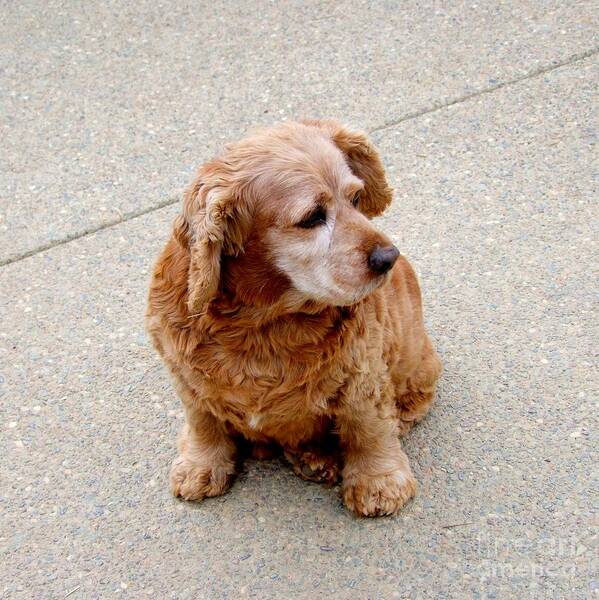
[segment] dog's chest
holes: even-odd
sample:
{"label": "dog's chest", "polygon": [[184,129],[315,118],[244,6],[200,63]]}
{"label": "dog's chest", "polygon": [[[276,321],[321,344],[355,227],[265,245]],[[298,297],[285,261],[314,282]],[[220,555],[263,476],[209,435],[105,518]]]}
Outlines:
{"label": "dog's chest", "polygon": [[318,407],[301,389],[296,393],[288,393],[284,395],[273,393],[264,398],[258,398],[242,389],[233,389],[221,395],[219,406],[216,410],[222,410],[224,418],[236,430],[251,439],[273,439],[284,444],[292,444],[314,437],[326,414],[326,406]]}
{"label": "dog's chest", "polygon": [[210,383],[211,392],[207,395],[211,411],[245,436],[254,439],[273,439],[283,443],[291,444],[314,437],[321,428],[330,411],[330,405],[338,390],[338,385],[324,377],[312,382],[304,381],[298,378],[288,378],[283,371],[272,369],[265,371],[252,369],[243,375],[240,381],[234,384],[214,381]]}
{"label": "dog's chest", "polygon": [[344,380],[342,368],[333,369],[321,351],[308,347],[296,353],[285,352],[278,348],[263,343],[260,348],[229,348],[217,340],[213,340],[200,351],[202,355],[197,362],[203,390],[201,396],[211,412],[248,438],[255,439],[273,439],[284,444],[293,444],[316,436],[325,426]]}

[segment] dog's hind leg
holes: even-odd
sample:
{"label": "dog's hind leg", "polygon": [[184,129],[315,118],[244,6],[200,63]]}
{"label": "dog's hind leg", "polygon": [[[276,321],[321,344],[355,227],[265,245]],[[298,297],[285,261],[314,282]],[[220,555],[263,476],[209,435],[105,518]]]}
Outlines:
{"label": "dog's hind leg", "polygon": [[286,449],[284,453],[285,457],[291,465],[296,475],[305,480],[330,485],[334,485],[339,480],[341,471],[340,464],[340,457],[325,454],[313,449]]}
{"label": "dog's hind leg", "polygon": [[441,363],[430,341],[427,337],[423,351],[422,360],[414,372],[408,378],[403,389],[398,395],[396,402],[400,435],[407,433],[414,425],[422,420],[429,410],[434,399],[436,384],[442,370]]}
{"label": "dog's hind leg", "polygon": [[285,446],[284,451],[285,457],[292,467],[296,475],[305,480],[333,485],[339,480],[341,471],[341,455],[337,436],[328,430],[322,437],[292,448]]}

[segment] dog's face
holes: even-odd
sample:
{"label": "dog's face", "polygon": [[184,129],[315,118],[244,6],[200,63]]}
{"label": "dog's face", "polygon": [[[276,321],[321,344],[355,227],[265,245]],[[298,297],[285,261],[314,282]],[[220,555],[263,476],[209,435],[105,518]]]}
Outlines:
{"label": "dog's face", "polygon": [[[195,224],[196,271],[200,266],[199,289],[204,303],[206,288],[215,293],[214,281],[206,283],[204,261],[214,271],[207,277],[222,277],[244,302],[273,303],[285,296],[296,303],[309,300],[332,305],[348,305],[359,301],[382,283],[399,254],[388,238],[374,228],[368,217],[381,213],[392,199],[378,155],[363,134],[349,132],[334,121],[302,123],[284,124],[230,146],[223,158],[208,164],[201,170],[196,184],[195,205],[187,197],[186,208]],[[194,251],[192,247],[190,302],[198,309],[192,297],[199,278],[193,279]]]}

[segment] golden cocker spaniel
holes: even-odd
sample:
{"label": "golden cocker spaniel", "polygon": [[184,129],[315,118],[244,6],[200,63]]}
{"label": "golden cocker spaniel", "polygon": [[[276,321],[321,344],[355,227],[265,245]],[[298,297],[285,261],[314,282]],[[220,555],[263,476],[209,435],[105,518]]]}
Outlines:
{"label": "golden cocker spaniel", "polygon": [[176,218],[171,236],[155,266],[149,294],[147,327],[155,346],[168,367],[185,409],[186,421],[179,442],[179,455],[171,465],[170,482],[173,494],[193,501],[225,493],[235,473],[237,451],[243,439],[250,442],[256,456],[266,456],[272,447],[281,448],[301,478],[332,483],[340,478],[343,503],[358,515],[371,516],[393,514],[416,493],[416,484],[399,437],[428,412],[442,367],[423,325],[419,285],[412,269],[386,235],[376,229],[369,218],[382,213],[393,199],[378,153],[363,133],[352,131],[332,119],[279,124],[226,147],[223,155],[203,165],[185,194],[182,214]]}

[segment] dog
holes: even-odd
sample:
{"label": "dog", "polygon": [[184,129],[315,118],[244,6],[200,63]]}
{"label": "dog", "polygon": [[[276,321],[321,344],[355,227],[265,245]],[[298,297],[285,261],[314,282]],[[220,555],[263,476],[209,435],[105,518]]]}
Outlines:
{"label": "dog", "polygon": [[234,478],[240,441],[253,445],[255,456],[268,456],[274,446],[282,450],[300,478],[333,484],[341,479],[341,495],[345,506],[359,516],[393,515],[416,493],[417,485],[399,438],[425,416],[432,402],[442,366],[423,325],[420,289],[413,269],[385,234],[376,229],[370,219],[383,213],[393,199],[378,152],[365,134],[330,119],[281,123],[227,146],[221,155],[203,165],[184,195],[182,213],[175,219],[171,235],[152,272],[146,321],[149,335],[168,368],[185,409],[185,422],[169,475],[172,494],[193,501],[224,494]]}

